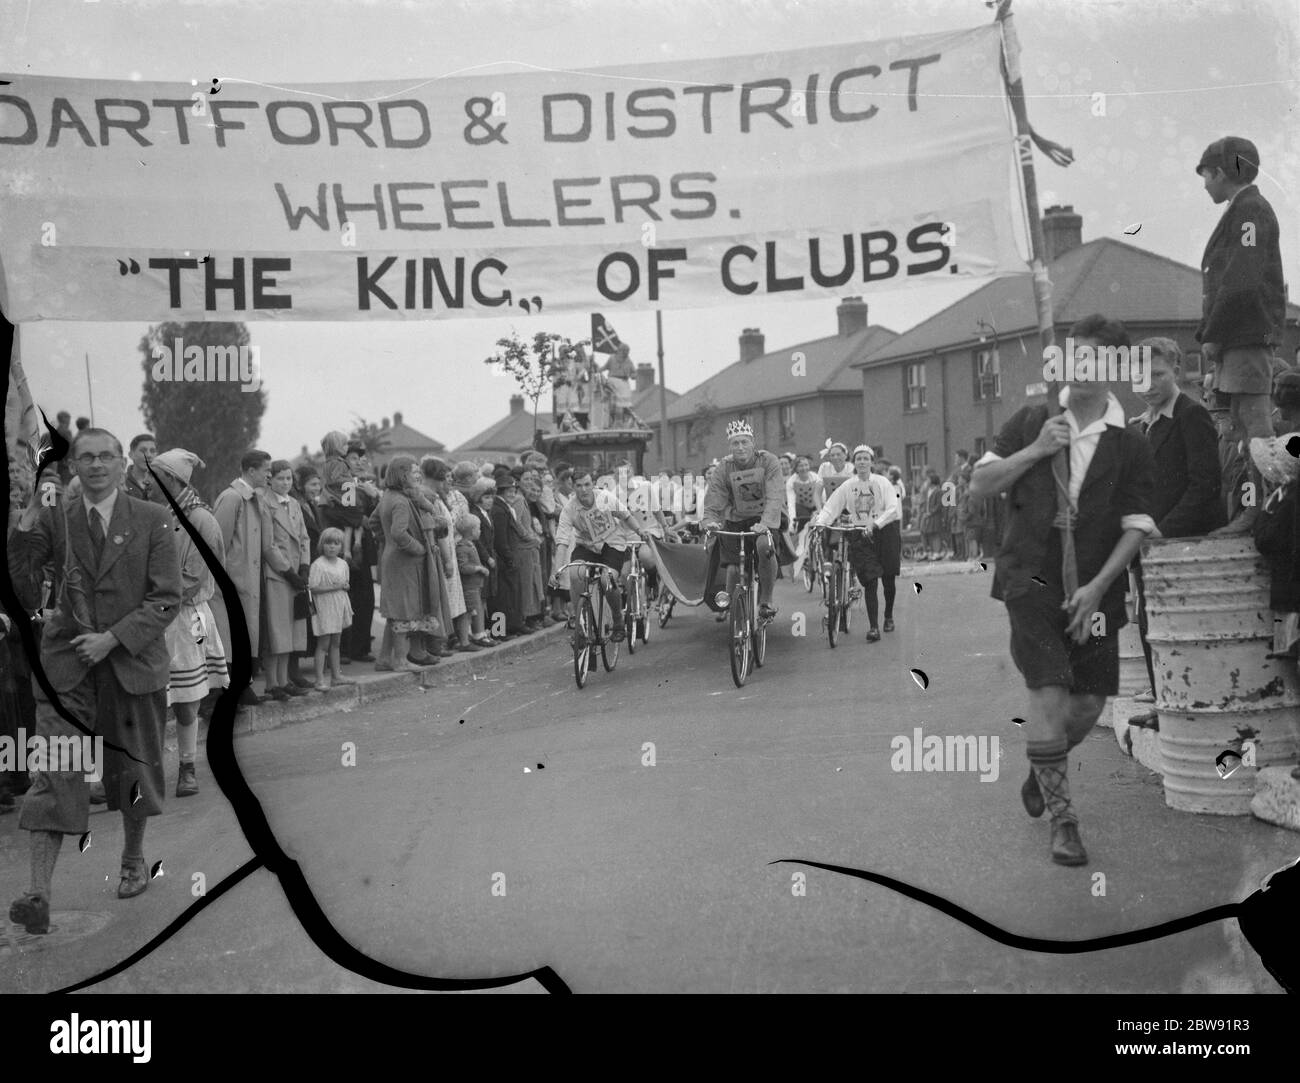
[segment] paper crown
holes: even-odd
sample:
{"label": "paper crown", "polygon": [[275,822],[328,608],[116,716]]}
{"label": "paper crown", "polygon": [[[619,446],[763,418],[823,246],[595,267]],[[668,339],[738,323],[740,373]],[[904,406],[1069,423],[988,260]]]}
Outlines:
{"label": "paper crown", "polygon": [[728,439],[738,435],[744,435],[752,438],[754,436],[752,427],[748,421],[743,419],[738,419],[727,424],[726,433]]}

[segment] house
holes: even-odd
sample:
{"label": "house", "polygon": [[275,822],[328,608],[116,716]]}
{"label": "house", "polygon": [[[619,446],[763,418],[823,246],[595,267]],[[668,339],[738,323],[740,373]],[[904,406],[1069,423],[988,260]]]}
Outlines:
{"label": "house", "polygon": [[[396,411],[391,420],[385,416],[377,427],[370,426],[372,432],[370,460],[377,473],[381,475],[386,464],[398,455],[410,455],[418,461],[424,455],[443,455],[447,450],[444,444],[428,436],[404,422],[402,412]],[[296,470],[299,465],[310,464],[319,467],[324,463],[324,456],[319,446],[311,449],[304,445],[299,455],[291,461]]]}
{"label": "house", "polygon": [[757,328],[744,328],[739,337],[739,360],[677,398],[668,411],[674,470],[697,469],[727,453],[726,423],[741,416],[750,419],[758,446],[778,454],[787,451],[816,454],[829,436],[851,447],[863,440],[862,380],[850,365],[886,347],[898,335],[885,327],[868,323],[868,305],[856,296],[843,299],[836,308],[837,333],[767,352],[763,333]]}
{"label": "house", "polygon": [[[948,477],[959,449],[978,456],[993,446],[1000,427],[1024,404],[1045,402],[1042,353],[1030,273],[994,279],[875,351],[850,363],[860,379],[861,423],[871,444],[904,469],[908,485],[915,487],[929,467]],[[1043,220],[1057,344],[1063,345],[1070,326],[1084,316],[1097,312],[1124,321],[1134,344],[1146,337],[1159,336],[1176,340],[1184,354],[1181,387],[1198,396],[1203,373],[1199,348],[1194,337],[1202,312],[1202,276],[1199,270],[1108,236],[1082,243],[1082,218],[1069,206],[1048,207]],[[1290,363],[1300,342],[1300,306],[1288,305],[1283,359]],[[1143,412],[1146,404],[1127,386],[1117,392],[1128,417]]]}
{"label": "house", "polygon": [[[552,412],[539,410],[535,426],[533,415],[526,407],[524,395],[515,394],[510,397],[510,413],[451,452],[451,458],[498,462],[512,465],[518,462],[524,453],[534,448],[534,432],[547,433],[555,429]],[[659,469],[659,460],[655,452],[657,445],[660,398],[654,365],[643,362],[636,366],[631,410],[655,432],[645,456],[645,470]],[[672,390],[665,389],[664,394],[670,406],[680,396]],[[538,403],[547,402],[550,396],[547,392]]]}

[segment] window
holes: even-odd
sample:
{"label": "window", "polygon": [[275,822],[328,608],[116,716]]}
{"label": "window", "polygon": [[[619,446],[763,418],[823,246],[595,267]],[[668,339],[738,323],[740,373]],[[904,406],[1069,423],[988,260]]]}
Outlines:
{"label": "window", "polygon": [[907,484],[909,492],[918,491],[927,471],[928,465],[928,454],[927,443],[907,444],[905,450],[907,477]]}
{"label": "window", "polygon": [[986,437],[975,437],[973,443],[974,450],[973,455],[973,462],[978,462],[988,450]]}
{"label": "window", "polygon": [[793,403],[780,406],[780,433],[782,441],[792,441],[794,438],[795,408]]}
{"label": "window", "polygon": [[873,448],[875,459],[878,462],[884,458],[883,451],[883,445],[874,445]]}
{"label": "window", "polygon": [[920,410],[925,408],[925,367],[923,362],[906,364],[905,369],[905,411]]}
{"label": "window", "polygon": [[977,402],[1000,399],[1001,395],[1000,372],[1000,359],[996,349],[980,349],[975,352],[973,369],[974,383],[974,397]]}

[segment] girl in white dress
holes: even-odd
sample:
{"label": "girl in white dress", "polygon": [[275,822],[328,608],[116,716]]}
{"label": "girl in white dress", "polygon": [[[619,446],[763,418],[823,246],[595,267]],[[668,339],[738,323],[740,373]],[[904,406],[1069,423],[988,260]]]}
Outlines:
{"label": "girl in white dress", "polygon": [[334,685],[356,684],[355,680],[343,676],[340,671],[339,645],[342,631],[352,623],[353,612],[349,595],[349,567],[340,557],[344,543],[343,531],[331,526],[322,531],[319,544],[321,555],[312,563],[309,571],[308,586],[313,608],[313,631],[317,638],[315,655],[316,691],[328,691],[331,686],[325,679],[325,659],[327,654]]}

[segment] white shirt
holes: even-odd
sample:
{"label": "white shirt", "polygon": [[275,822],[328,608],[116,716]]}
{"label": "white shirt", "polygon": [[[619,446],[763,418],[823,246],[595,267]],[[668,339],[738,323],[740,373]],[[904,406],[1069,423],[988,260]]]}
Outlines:
{"label": "white shirt", "polygon": [[96,509],[102,517],[102,525],[106,536],[118,496],[118,489],[114,488],[111,493],[97,504],[93,503],[83,492],[83,502],[89,522],[91,509]]}
{"label": "white shirt", "polygon": [[576,544],[598,551],[607,543],[619,548],[626,547],[630,539],[636,541],[636,536],[628,531],[622,521],[630,515],[629,509],[612,493],[603,489],[595,489],[592,507],[584,507],[576,495],[572,497],[561,511],[556,530],[556,547],[572,547]]}
{"label": "white shirt", "polygon": [[856,526],[872,523],[878,528],[899,518],[899,504],[896,492],[887,478],[873,473],[865,481],[855,475],[836,489],[827,499],[817,516],[816,523],[820,526],[832,526],[845,512]]}
{"label": "white shirt", "polygon": [[[1070,430],[1069,460],[1070,464],[1069,495],[1071,505],[1075,508],[1085,478],[1100,441],[1100,436],[1108,426],[1125,428],[1123,408],[1113,394],[1108,394],[1106,411],[1101,418],[1080,429],[1075,415],[1068,408],[1070,387],[1061,390],[1058,400],[1066,408],[1064,415]],[[1151,535],[1156,529],[1154,520],[1146,513],[1122,516],[1121,525],[1122,530],[1137,529]],[[988,450],[977,465],[1001,460],[1001,456]]]}

